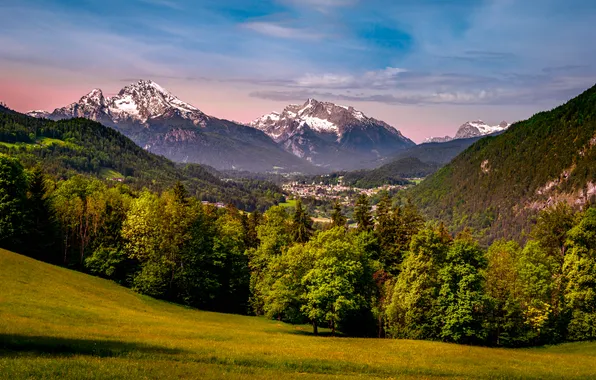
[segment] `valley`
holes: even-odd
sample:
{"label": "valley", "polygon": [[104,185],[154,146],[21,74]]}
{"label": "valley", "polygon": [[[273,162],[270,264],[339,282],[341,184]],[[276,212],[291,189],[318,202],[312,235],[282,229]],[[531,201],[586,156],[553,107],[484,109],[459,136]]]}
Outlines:
{"label": "valley", "polygon": [[233,0],[43,1],[0,1],[0,379],[589,379],[596,378],[596,54],[589,42],[596,16],[596,3],[574,0],[536,4],[520,1],[448,1],[270,0],[247,2]]}

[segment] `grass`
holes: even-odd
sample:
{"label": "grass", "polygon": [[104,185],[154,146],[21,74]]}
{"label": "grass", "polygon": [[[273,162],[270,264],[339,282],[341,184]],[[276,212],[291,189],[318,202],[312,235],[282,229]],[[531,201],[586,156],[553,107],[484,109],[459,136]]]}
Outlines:
{"label": "grass", "polygon": [[67,146],[74,149],[80,149],[80,146],[77,145],[70,142],[65,141],[58,139],[47,137],[38,137],[35,141],[35,143],[30,143],[20,142],[16,143],[0,142],[0,144],[9,148],[25,147],[28,149],[33,149],[52,146],[52,145]]}
{"label": "grass", "polygon": [[111,282],[43,263],[0,249],[0,378],[21,379],[29,378],[124,379],[140,378],[263,379],[285,379],[418,378],[592,378],[596,377],[596,343],[579,343],[532,349],[496,349],[419,341],[313,337],[307,326],[292,326],[261,318],[203,312],[159,301],[136,294]]}
{"label": "grass", "polygon": [[118,178],[124,178],[124,176],[120,173],[110,168],[101,168],[100,173],[100,177],[112,180]]}
{"label": "grass", "polygon": [[295,199],[287,199],[286,202],[280,203],[279,202],[279,206],[281,206],[287,208],[295,208],[296,206],[297,200]]}
{"label": "grass", "polygon": [[1,142],[0,140],[0,145],[3,146],[10,148],[17,148],[19,145],[19,143],[15,143]]}

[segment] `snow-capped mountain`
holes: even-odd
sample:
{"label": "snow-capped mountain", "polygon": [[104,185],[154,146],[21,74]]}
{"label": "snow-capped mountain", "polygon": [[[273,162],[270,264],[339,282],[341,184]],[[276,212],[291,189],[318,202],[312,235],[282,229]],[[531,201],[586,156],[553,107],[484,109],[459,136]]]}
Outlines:
{"label": "snow-capped mountain", "polygon": [[95,89],[81,97],[79,101],[53,111],[49,116],[56,119],[76,117],[82,117],[100,121],[109,121],[115,124],[128,123],[150,124],[152,119],[167,116],[177,116],[183,119],[190,120],[195,125],[205,125],[208,116],[193,106],[179,99],[153,81],[147,80],[141,80],[136,83],[126,86],[115,96],[106,98],[101,89]]}
{"label": "snow-capped mountain", "polygon": [[351,107],[342,106],[327,102],[321,102],[314,99],[308,99],[303,105],[289,105],[281,112],[274,112],[263,116],[250,123],[251,126],[264,132],[288,151],[317,165],[329,167],[335,169],[351,169],[357,167],[362,163],[396,152],[407,147],[415,145],[411,140],[405,137],[396,129],[384,122],[368,117],[361,112]]}
{"label": "snow-capped mountain", "polygon": [[33,110],[26,113],[29,116],[37,118],[48,118],[50,115],[50,113],[46,111],[42,110]]}
{"label": "snow-capped mountain", "polygon": [[447,136],[443,136],[445,137],[430,137],[426,139],[425,139],[423,143],[441,143],[448,142],[453,140],[453,137]]}
{"label": "snow-capped mountain", "polygon": [[286,152],[264,133],[247,126],[209,116],[192,105],[181,100],[153,81],[141,80],[123,88],[114,97],[105,97],[101,89],[95,89],[82,97],[78,101],[49,113],[42,111],[32,112],[28,115],[58,120],[79,117],[91,119],[118,130],[146,149],[165,156],[175,161],[207,164],[219,169],[231,169],[261,171],[269,171],[281,167],[288,171],[308,171],[313,168],[307,163]]}
{"label": "snow-capped mountain", "polygon": [[468,138],[489,135],[494,133],[501,132],[507,129],[511,125],[505,121],[502,121],[499,125],[491,126],[487,124],[481,120],[476,120],[478,121],[467,122],[460,127],[457,132],[454,139]]}
{"label": "snow-capped mountain", "polygon": [[469,121],[460,126],[454,137],[447,136],[443,137],[431,137],[426,139],[423,143],[441,143],[450,141],[456,139],[464,139],[476,137],[480,137],[502,132],[506,130],[510,125],[512,125],[503,120],[499,125],[491,126],[480,120]]}

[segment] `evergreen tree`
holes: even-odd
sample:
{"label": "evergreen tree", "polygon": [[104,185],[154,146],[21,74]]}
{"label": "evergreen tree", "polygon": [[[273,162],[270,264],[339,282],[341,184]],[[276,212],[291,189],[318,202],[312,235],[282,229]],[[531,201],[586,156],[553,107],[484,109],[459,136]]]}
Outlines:
{"label": "evergreen tree", "polygon": [[23,235],[25,231],[26,219],[26,209],[27,183],[23,168],[19,161],[4,154],[0,154],[0,247],[9,248],[18,248],[22,242]]}
{"label": "evergreen tree", "polygon": [[177,181],[174,186],[173,189],[174,198],[179,202],[182,203],[187,203],[189,195],[187,190],[183,184],[179,181]]}
{"label": "evergreen tree", "polygon": [[345,228],[347,222],[347,218],[343,215],[341,205],[337,199],[334,203],[333,207],[333,211],[331,215],[331,227],[343,227]]}
{"label": "evergreen tree", "polygon": [[368,197],[364,194],[360,194],[356,202],[355,207],[354,214],[354,218],[357,223],[357,232],[370,231],[374,228],[374,224]]}
{"label": "evergreen tree", "polygon": [[52,263],[60,263],[59,252],[55,252],[56,246],[55,242],[58,238],[57,232],[55,226],[56,222],[54,212],[48,199],[48,187],[42,170],[39,166],[34,168],[30,176],[29,184],[27,205],[28,209],[27,239],[23,246],[23,253],[35,258]]}
{"label": "evergreen tree", "polygon": [[295,211],[293,216],[291,228],[293,241],[297,243],[305,243],[309,240],[312,235],[313,231],[313,222],[307,211],[302,207],[302,203],[299,198],[296,203]]}

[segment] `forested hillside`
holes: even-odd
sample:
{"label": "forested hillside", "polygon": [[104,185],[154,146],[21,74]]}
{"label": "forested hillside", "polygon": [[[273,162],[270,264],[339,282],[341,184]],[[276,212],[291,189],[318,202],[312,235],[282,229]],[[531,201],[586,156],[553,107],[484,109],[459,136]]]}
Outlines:
{"label": "forested hillside", "polygon": [[371,188],[378,187],[389,184],[390,185],[404,184],[408,182],[407,179],[418,178],[423,178],[435,172],[440,166],[439,164],[423,162],[417,158],[412,157],[395,160],[378,168],[370,170],[364,170],[349,172],[345,173],[343,180],[344,184],[355,186],[361,188]]}
{"label": "forested hillside", "polygon": [[516,123],[501,135],[482,139],[471,146],[450,163],[411,191],[410,196],[427,216],[445,221],[456,231],[468,226],[484,233],[486,242],[501,237],[521,237],[532,223],[532,217],[541,209],[558,201],[564,201],[574,205],[588,204],[594,194],[594,183],[596,176],[596,86],[565,104],[550,111],[537,114],[527,120]]}
{"label": "forested hillside", "polygon": [[172,186],[178,181],[183,182],[191,194],[204,201],[231,203],[242,209],[250,210],[259,209],[263,210],[283,199],[280,188],[264,181],[252,180],[241,180],[224,182],[214,175],[213,168],[206,169],[196,164],[175,164],[163,157],[149,153],[115,130],[104,126],[96,122],[81,118],[58,121],[32,118],[3,108],[0,112],[0,153],[5,153],[18,158],[25,167],[42,165],[45,172],[50,173],[59,178],[67,178],[77,173],[81,173],[97,177],[125,183],[137,189],[145,187],[155,191],[160,191]]}

